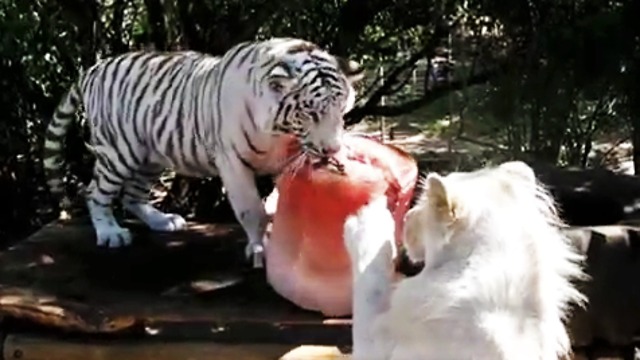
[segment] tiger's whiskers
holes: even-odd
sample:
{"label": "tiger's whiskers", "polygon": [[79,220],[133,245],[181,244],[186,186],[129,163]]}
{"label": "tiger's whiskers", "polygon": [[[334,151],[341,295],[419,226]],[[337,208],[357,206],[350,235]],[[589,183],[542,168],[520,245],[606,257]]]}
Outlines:
{"label": "tiger's whiskers", "polygon": [[301,152],[296,158],[291,161],[287,169],[288,174],[292,176],[296,176],[303,168],[304,166],[309,160],[307,153],[303,152]]}

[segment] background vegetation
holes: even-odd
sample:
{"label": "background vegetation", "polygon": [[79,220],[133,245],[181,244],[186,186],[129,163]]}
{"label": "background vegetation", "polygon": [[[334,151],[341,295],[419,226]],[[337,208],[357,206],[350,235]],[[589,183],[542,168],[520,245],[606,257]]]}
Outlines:
{"label": "background vegetation", "polygon": [[[20,238],[55,217],[42,179],[41,156],[42,134],[59,98],[82,69],[100,58],[132,49],[193,49],[220,55],[238,41],[275,36],[294,36],[313,40],[337,54],[349,56],[365,64],[370,73],[357,108],[348,117],[351,124],[383,117],[399,131],[413,129],[456,142],[476,143],[502,157],[534,159],[554,164],[584,167],[601,165],[598,157],[591,156],[600,142],[617,144],[629,140],[637,150],[633,153],[636,173],[640,173],[640,29],[635,22],[640,11],[640,2],[633,0],[428,0],[28,0],[0,0],[0,165],[0,239]],[[176,179],[162,205],[203,218],[229,218],[229,211],[217,181]],[[82,145],[82,131],[78,128],[67,146],[73,172],[86,180],[91,160]]]}

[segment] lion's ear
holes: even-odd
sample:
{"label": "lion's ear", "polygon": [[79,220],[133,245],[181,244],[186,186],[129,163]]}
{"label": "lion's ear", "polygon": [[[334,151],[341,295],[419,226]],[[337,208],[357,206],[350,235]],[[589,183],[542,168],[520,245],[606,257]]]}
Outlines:
{"label": "lion's ear", "polygon": [[424,245],[422,242],[422,235],[423,229],[421,225],[421,217],[424,216],[420,207],[414,207],[407,212],[404,219],[403,238],[403,244],[407,255],[412,262],[417,262],[424,261],[425,255]]}
{"label": "lion's ear", "polygon": [[518,177],[531,183],[536,183],[536,178],[535,174],[533,170],[530,166],[525,163],[521,161],[508,161],[510,162],[505,162],[500,165],[499,168],[505,171],[510,174]]}
{"label": "lion's ear", "polygon": [[452,222],[457,219],[456,208],[456,204],[444,179],[438,173],[430,173],[426,179],[426,196],[430,204],[439,215],[443,217],[442,219],[446,222]]}
{"label": "lion's ear", "polygon": [[442,177],[436,173],[431,173],[427,175],[426,182],[426,195],[431,205],[439,209],[445,209],[450,207],[450,201],[448,191]]}

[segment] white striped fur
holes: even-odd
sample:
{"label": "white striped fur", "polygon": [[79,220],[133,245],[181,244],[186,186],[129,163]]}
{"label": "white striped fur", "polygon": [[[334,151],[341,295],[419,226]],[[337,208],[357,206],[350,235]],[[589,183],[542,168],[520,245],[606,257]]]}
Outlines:
{"label": "white striped fur", "polygon": [[361,77],[362,71],[355,63],[333,56],[307,41],[289,38],[275,38],[270,40],[237,44],[220,58],[194,52],[133,52],[102,60],[87,70],[71,88],[58,107],[48,128],[44,145],[44,166],[51,192],[60,197],[63,193],[63,175],[62,143],[79,105],[83,105],[91,130],[90,148],[96,157],[93,178],[87,189],[87,203],[96,232],[98,245],[117,247],[131,243],[131,233],[118,224],[111,211],[112,200],[121,194],[124,207],[154,230],[171,232],[185,227],[185,220],[177,214],[165,214],[149,205],[148,196],[150,187],[164,169],[172,168],[178,173],[190,176],[220,176],[236,216],[248,235],[247,255],[260,252],[266,216],[254,179],[255,174],[278,174],[288,159],[273,158],[274,145],[286,134],[296,135],[303,145],[303,155],[326,156],[336,151],[341,145],[343,115],[353,107],[355,95],[352,83]]}

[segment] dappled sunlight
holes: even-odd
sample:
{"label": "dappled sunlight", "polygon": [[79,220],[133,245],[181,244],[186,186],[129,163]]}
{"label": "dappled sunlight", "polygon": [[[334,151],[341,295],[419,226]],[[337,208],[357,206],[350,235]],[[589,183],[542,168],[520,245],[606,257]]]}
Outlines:
{"label": "dappled sunlight", "polygon": [[624,211],[626,214],[630,214],[635,213],[639,210],[640,210],[640,198],[638,199],[633,200],[633,204],[627,205],[624,206]]}
{"label": "dappled sunlight", "polygon": [[171,241],[166,243],[168,244],[166,245],[168,248],[172,248],[181,247],[185,246],[185,242],[183,241]]}
{"label": "dappled sunlight", "polygon": [[43,254],[41,254],[37,262],[31,262],[26,265],[29,268],[44,266],[52,265],[56,263],[53,257],[49,255]]}
{"label": "dappled sunlight", "polygon": [[581,185],[574,188],[575,191],[578,192],[585,192],[589,191],[592,186],[592,182],[591,181],[587,181]]}

